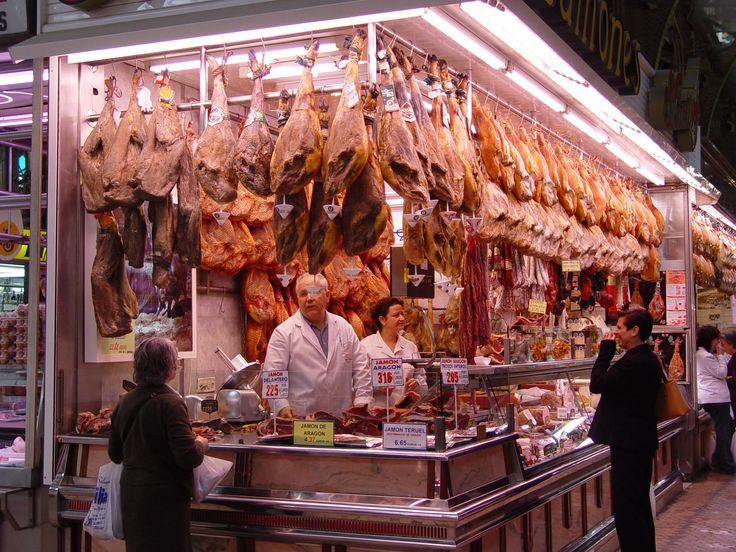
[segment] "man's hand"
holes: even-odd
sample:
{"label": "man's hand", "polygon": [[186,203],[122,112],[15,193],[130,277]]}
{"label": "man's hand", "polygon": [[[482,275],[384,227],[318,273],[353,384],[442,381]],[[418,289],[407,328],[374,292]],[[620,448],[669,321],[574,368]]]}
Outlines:
{"label": "man's hand", "polygon": [[602,340],[615,340],[616,338],[616,334],[613,332],[607,332],[602,336]]}
{"label": "man's hand", "polygon": [[296,413],[294,409],[290,406],[287,406],[283,408],[278,412],[278,417],[287,418],[294,418],[296,417]]}
{"label": "man's hand", "polygon": [[414,391],[418,392],[419,388],[419,384],[415,378],[409,378],[406,383],[405,387],[405,391],[407,392]]}

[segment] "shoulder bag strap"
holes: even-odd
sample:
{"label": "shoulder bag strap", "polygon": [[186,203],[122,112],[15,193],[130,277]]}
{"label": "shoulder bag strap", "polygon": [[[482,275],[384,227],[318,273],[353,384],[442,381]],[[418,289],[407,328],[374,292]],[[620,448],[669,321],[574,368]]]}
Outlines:
{"label": "shoulder bag strap", "polygon": [[121,433],[121,438],[124,443],[125,440],[140,412],[145,405],[149,403],[149,401],[157,396],[157,392],[152,392],[149,396],[140,402],[139,404],[134,410],[124,429],[124,433]]}

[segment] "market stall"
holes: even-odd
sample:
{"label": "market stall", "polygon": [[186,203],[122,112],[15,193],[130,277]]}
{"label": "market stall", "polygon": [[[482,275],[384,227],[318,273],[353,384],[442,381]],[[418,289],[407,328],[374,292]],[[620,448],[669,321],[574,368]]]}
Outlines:
{"label": "market stall", "polygon": [[[154,334],[175,340],[185,367],[176,385],[187,401],[196,431],[211,437],[210,451],[234,461],[234,471],[194,512],[193,532],[271,550],[274,544],[373,549],[516,549],[514,542],[572,549],[612,538],[607,449],[589,444],[587,428],[596,406],[587,381],[601,334],[620,306],[639,302],[655,316],[660,344],[673,338],[668,366],[690,384],[693,320],[687,185],[659,186],[680,176],[652,154],[630,163],[642,140],[596,128],[584,100],[554,84],[553,74],[526,64],[516,42],[491,24],[524,25],[508,11],[471,3],[380,14],[371,8],[349,20],[323,20],[184,42],[85,52],[68,50],[50,60],[50,123],[55,215],[53,298],[54,375],[47,387],[52,402],[46,455],[53,513],[66,547],[82,543],[80,522],[89,505],[97,468],[105,462],[110,413],[130,375],[134,344]],[[360,338],[373,332],[370,307],[389,294],[406,296],[407,331],[424,358],[407,359],[427,370],[428,393],[409,393],[384,415],[353,408],[340,416],[311,413],[302,423],[329,426],[325,446],[295,446],[295,423],[276,417],[268,390],[245,374],[263,359],[272,330],[296,311],[294,281],[302,273],[324,273],[331,291],[330,311],[347,319]],[[655,471],[657,496],[667,498],[680,489],[683,419],[662,424]],[[403,432],[409,423],[423,438],[387,446],[386,428],[393,423]],[[570,77],[575,69],[545,53],[543,41],[538,54]],[[77,324],[66,324],[61,313],[76,313]]]}

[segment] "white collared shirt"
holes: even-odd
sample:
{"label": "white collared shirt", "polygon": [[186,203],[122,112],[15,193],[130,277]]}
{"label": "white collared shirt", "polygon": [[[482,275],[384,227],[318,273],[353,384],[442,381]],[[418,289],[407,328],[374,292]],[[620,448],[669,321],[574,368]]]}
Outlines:
{"label": "white collared shirt", "polygon": [[696,356],[698,402],[701,404],[724,403],[730,403],[730,394],[726,380],[727,372],[727,362],[723,357],[720,359],[705,349],[701,347],[697,349]]}
{"label": "white collared shirt", "polygon": [[[394,351],[385,343],[378,331],[376,333],[366,337],[361,342],[367,353],[369,360],[375,358],[392,358],[413,359],[420,358],[417,345],[399,335]],[[419,386],[419,395],[426,393],[428,388],[424,368],[416,367],[409,363],[403,363],[402,366],[405,384],[410,378],[414,378]],[[394,389],[389,396],[389,407],[393,405],[405,395],[405,386]],[[382,389],[377,389],[374,393],[375,404],[386,406],[386,392]]]}

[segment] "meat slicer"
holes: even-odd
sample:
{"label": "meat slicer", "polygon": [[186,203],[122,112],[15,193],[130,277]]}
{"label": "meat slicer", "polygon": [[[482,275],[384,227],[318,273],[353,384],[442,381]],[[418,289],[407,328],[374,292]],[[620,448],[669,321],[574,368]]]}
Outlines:
{"label": "meat slicer", "polygon": [[220,415],[228,421],[235,422],[250,422],[262,420],[265,416],[265,411],[261,405],[261,398],[252,387],[260,380],[261,368],[259,361],[248,362],[239,354],[231,359],[218,347],[215,353],[232,372],[223,384],[217,394],[217,399]]}

